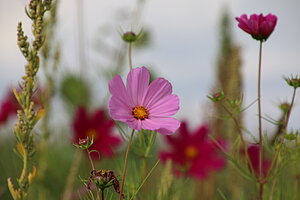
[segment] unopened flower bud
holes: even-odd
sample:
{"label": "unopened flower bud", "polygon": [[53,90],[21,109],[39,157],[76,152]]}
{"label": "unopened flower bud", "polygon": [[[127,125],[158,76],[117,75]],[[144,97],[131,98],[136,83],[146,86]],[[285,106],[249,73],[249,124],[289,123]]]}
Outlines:
{"label": "unopened flower bud", "polygon": [[294,77],[293,76],[290,78],[284,78],[288,85],[289,85],[295,88],[296,90],[299,86],[300,88],[300,78],[298,76]]}
{"label": "unopened flower bud", "polygon": [[79,139],[78,144],[75,144],[73,145],[84,150],[90,149],[89,148],[93,143],[93,137],[90,139],[88,136],[87,138],[81,139]]}
{"label": "unopened flower bud", "polygon": [[286,102],[282,103],[279,105],[280,110],[281,110],[285,113],[287,113],[290,108],[290,104]]}
{"label": "unopened flower bud", "polygon": [[122,35],[122,39],[126,42],[128,43],[132,43],[136,41],[138,39],[139,35],[137,35],[133,32],[129,31],[131,32],[126,32]]}
{"label": "unopened flower bud", "polygon": [[211,96],[208,96],[209,99],[214,102],[218,102],[224,99],[225,97],[224,92],[221,88],[219,91],[215,93]]}

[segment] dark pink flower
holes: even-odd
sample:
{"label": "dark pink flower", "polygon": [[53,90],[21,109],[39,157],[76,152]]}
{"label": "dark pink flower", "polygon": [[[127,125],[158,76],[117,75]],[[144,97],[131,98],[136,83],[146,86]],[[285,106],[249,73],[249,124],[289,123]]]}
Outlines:
{"label": "dark pink flower", "polygon": [[[84,107],[80,107],[77,111],[73,123],[73,129],[74,133],[73,140],[74,143],[78,143],[79,139],[84,139],[88,136],[89,138],[94,137],[93,146],[92,144],[91,149],[96,150],[100,153],[100,156],[112,157],[113,153],[112,148],[114,148],[121,144],[121,141],[119,137],[113,135],[114,121],[106,116],[104,109],[98,109],[93,112],[90,115]],[[98,153],[91,153],[92,157],[95,159],[99,158]]]}
{"label": "dark pink flower", "polygon": [[112,95],[109,102],[109,108],[111,117],[115,120],[118,120],[126,123],[129,127],[138,131],[142,129],[158,131],[163,134],[172,134],[177,130],[180,125],[179,121],[169,116],[175,115],[179,108],[179,99],[177,95],[172,94],[172,85],[166,80],[162,78],[155,79],[149,86],[150,74],[147,68],[143,67],[131,69],[127,77],[126,88],[120,76],[116,75],[109,83],[109,90]]}
{"label": "dark pink flower", "polygon": [[208,137],[209,132],[208,127],[204,125],[200,126],[197,130],[193,132],[189,132],[187,128],[187,124],[184,122],[182,122],[178,132],[177,137],[173,136],[167,136],[165,137],[167,141],[171,148],[169,151],[164,151],[160,152],[160,158],[164,161],[169,159],[173,161],[176,167],[175,169],[175,173],[187,175],[193,177],[197,179],[204,179],[208,176],[210,172],[215,171],[219,171],[224,167],[226,162],[225,158],[221,155],[216,146]]}
{"label": "dark pink flower", "polygon": [[[256,176],[258,177],[259,175],[259,149],[260,149],[259,145],[255,144],[256,145],[249,145],[248,148],[248,155],[251,162],[252,167]],[[267,175],[271,165],[271,161],[265,158],[263,161],[262,169],[264,177],[265,176]]]}
{"label": "dark pink flower", "polygon": [[277,17],[273,14],[269,14],[265,16],[263,14],[257,15],[258,14],[253,14],[249,17],[245,14],[244,14],[240,16],[242,17],[236,17],[235,19],[239,22],[238,25],[241,29],[248,33],[255,39],[261,41],[266,41],[273,31],[276,25],[277,21]]}
{"label": "dark pink flower", "polygon": [[0,104],[0,124],[5,123],[11,115],[12,116],[16,116],[17,114],[17,110],[20,108],[16,99],[13,93],[14,92],[8,92],[8,93],[4,99]]}

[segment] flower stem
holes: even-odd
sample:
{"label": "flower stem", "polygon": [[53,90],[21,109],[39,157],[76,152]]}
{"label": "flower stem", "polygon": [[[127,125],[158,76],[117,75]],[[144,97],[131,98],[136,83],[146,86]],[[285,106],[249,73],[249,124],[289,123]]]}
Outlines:
{"label": "flower stem", "polygon": [[132,44],[130,41],[128,44],[128,57],[129,65],[130,71],[133,67],[132,66]]}
{"label": "flower stem", "polygon": [[87,148],[88,157],[93,171],[94,169],[95,171],[95,168],[92,160],[90,154],[90,152]]}
{"label": "flower stem", "polygon": [[131,200],[133,200],[139,191],[145,183],[152,173],[157,166],[159,164],[160,160],[157,160],[157,161],[154,166],[153,166],[149,172],[143,180],[141,184],[137,189],[134,194],[130,199]]}
{"label": "flower stem", "polygon": [[[259,174],[259,178],[262,179],[263,177],[263,166],[262,168],[263,162],[263,139],[262,126],[261,107],[261,70],[262,52],[262,41],[260,41],[259,54],[259,60],[258,79],[258,112],[259,136]],[[259,186],[260,194],[260,200],[264,199],[263,198],[263,182],[262,184],[260,180],[259,182],[260,188]]]}
{"label": "flower stem", "polygon": [[[92,169],[92,170],[96,170],[95,169],[92,159],[90,155],[90,152],[88,148],[87,150],[88,156]],[[97,200],[100,200],[100,197],[99,190],[96,190],[97,192],[96,191],[97,195]]]}
{"label": "flower stem", "polygon": [[293,107],[296,95],[296,88],[294,88],[292,99],[291,103],[289,107],[289,109],[287,115],[286,122],[284,126],[285,131],[286,129],[287,128],[290,117],[291,111],[292,111],[292,107]]}
{"label": "flower stem", "polygon": [[104,194],[104,190],[101,190],[101,200],[105,200]]}
{"label": "flower stem", "polygon": [[122,181],[121,186],[119,200],[123,199],[122,198],[122,197],[124,186],[126,174],[127,166],[128,157],[130,148],[133,138],[134,132],[135,130],[133,129],[128,143],[125,157],[124,166],[122,177]]}

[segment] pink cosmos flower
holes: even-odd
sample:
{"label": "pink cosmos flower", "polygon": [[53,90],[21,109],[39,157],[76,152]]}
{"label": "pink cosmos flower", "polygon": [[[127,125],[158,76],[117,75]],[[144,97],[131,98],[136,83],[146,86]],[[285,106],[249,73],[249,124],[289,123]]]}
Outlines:
{"label": "pink cosmos flower", "polygon": [[[113,134],[114,121],[106,116],[104,109],[98,109],[93,112],[90,115],[84,107],[80,107],[75,114],[74,120],[72,125],[74,133],[73,138],[73,143],[78,143],[79,139],[84,139],[88,136],[89,138],[94,137],[93,146],[92,144],[91,149],[96,150],[100,153],[100,156],[111,157],[114,155],[112,149],[116,147],[121,144],[121,139]],[[98,153],[92,153],[91,155],[93,159],[99,159]]]}
{"label": "pink cosmos flower", "polygon": [[[187,124],[182,121],[177,137],[173,136],[167,136],[165,137],[167,141],[171,148],[169,151],[160,151],[160,157],[164,162],[169,159],[175,163],[175,173],[179,175],[187,175],[201,180],[207,178],[210,172],[214,171],[218,171],[224,168],[226,160],[219,152],[215,144],[208,137],[209,132],[208,127],[204,125],[200,126],[197,130],[193,132],[189,132],[187,128]],[[223,146],[224,143],[225,142],[219,141]]]}
{"label": "pink cosmos flower", "polygon": [[164,134],[173,134],[179,127],[181,122],[169,116],[175,115],[179,108],[179,99],[177,95],[172,94],[172,85],[166,80],[162,78],[155,79],[149,86],[150,74],[147,68],[143,67],[131,69],[127,77],[126,88],[120,76],[116,75],[109,83],[109,90],[112,95],[109,102],[109,108],[111,117],[115,120],[118,120],[126,123],[131,128],[140,131],[141,129],[154,130]]}
{"label": "pink cosmos flower", "polygon": [[238,25],[241,29],[250,34],[254,39],[262,41],[266,41],[273,31],[276,25],[277,21],[277,16],[273,15],[274,14],[269,14],[265,16],[263,14],[257,15],[258,14],[253,14],[249,17],[245,14],[244,14],[240,16],[242,17],[236,17],[235,19],[239,22]]}

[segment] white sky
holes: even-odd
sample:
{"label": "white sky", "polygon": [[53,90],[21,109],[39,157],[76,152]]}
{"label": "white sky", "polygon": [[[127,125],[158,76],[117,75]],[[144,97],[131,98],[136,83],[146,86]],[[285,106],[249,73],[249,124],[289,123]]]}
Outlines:
{"label": "white sky", "polygon": [[[262,90],[263,94],[263,113],[273,116],[277,118],[279,113],[274,104],[291,98],[292,89],[287,86],[281,77],[293,74],[300,74],[300,29],[299,25],[300,13],[300,0],[281,1],[277,0],[254,0],[250,1],[244,0],[213,0],[209,1],[189,0],[148,0],[138,23],[129,19],[120,19],[117,15],[124,11],[129,12],[133,10],[135,1],[131,0],[112,0],[108,1],[92,0],[85,0],[84,5],[84,20],[86,51],[89,68],[99,67],[97,54],[94,47],[95,40],[99,26],[108,25],[116,29],[109,37],[115,38],[115,43],[122,43],[118,38],[120,28],[137,30],[142,27],[146,27],[151,30],[152,42],[151,47],[140,52],[134,52],[133,59],[135,66],[150,65],[156,70],[159,75],[165,77],[173,83],[174,91],[181,99],[181,110],[178,115],[181,119],[188,119],[195,125],[204,120],[204,109],[208,101],[206,97],[212,87],[214,80],[215,61],[218,50],[218,25],[221,12],[224,7],[228,8],[233,18],[244,13],[250,14],[255,13],[272,13],[277,15],[279,20],[274,32],[264,45],[263,58]],[[16,26],[18,21],[23,21],[26,33],[30,32],[30,25],[24,13],[25,0],[0,0],[0,25],[2,29],[0,35],[0,99],[7,87],[12,83],[16,83],[24,72],[23,66],[25,62],[16,45]],[[61,0],[59,15],[60,19],[59,26],[59,38],[63,45],[63,63],[69,70],[78,71],[77,46],[77,10],[75,0]],[[258,47],[258,43],[236,26],[234,19],[232,25],[234,39],[242,48],[244,83],[246,105],[255,100],[256,90]],[[256,131],[256,106],[253,106],[245,117],[250,130]],[[300,92],[297,96],[296,108],[293,113],[290,125],[299,129]],[[103,93],[106,86],[99,83],[99,90]],[[271,126],[264,122],[264,127]]]}

